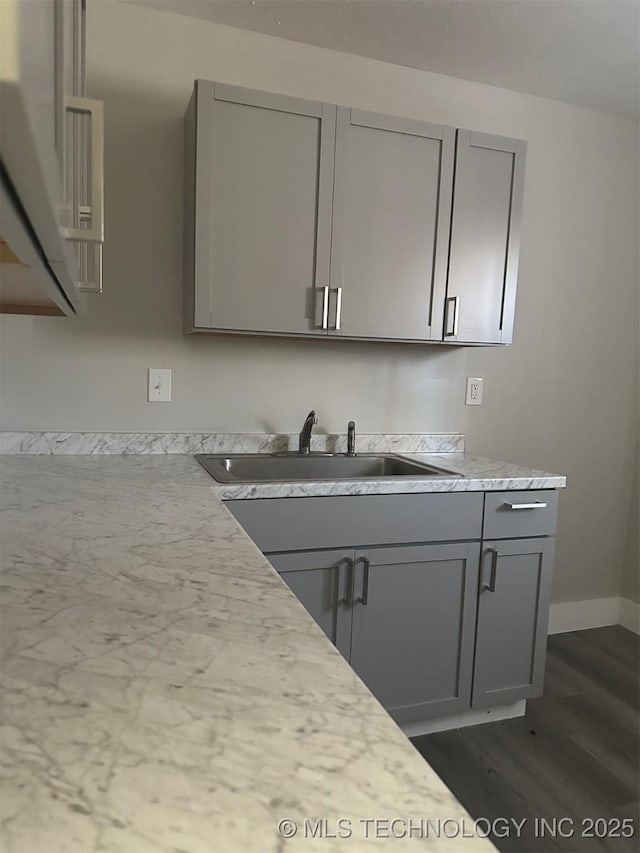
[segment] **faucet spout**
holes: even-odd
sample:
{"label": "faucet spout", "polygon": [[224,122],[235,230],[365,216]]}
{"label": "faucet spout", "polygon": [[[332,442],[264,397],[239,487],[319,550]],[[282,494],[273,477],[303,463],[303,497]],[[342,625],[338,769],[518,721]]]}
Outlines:
{"label": "faucet spout", "polygon": [[311,410],[306,418],[299,436],[299,446],[298,453],[304,455],[308,455],[310,451],[311,435],[313,426],[318,422],[315,411]]}

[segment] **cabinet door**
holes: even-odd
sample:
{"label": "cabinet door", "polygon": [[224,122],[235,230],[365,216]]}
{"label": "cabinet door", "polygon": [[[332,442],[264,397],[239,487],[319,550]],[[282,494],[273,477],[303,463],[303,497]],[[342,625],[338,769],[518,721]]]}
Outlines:
{"label": "cabinet door", "polygon": [[542,694],[551,590],[554,546],[554,538],[537,538],[533,539],[483,542],[482,566],[479,596],[472,705],[477,708],[506,703]]}
{"label": "cabinet door", "polygon": [[3,198],[0,214],[0,233],[24,265],[12,264],[12,269],[0,277],[0,310],[18,313],[75,314],[82,304],[75,282],[77,268],[72,249],[60,234],[64,210],[62,157],[63,150],[65,63],[68,45],[65,39],[71,2],[21,2],[17,0],[3,0],[0,4],[0,32],[12,49],[3,53],[0,71],[0,100],[2,104],[2,118],[0,130],[0,158],[3,167],[0,181]]}
{"label": "cabinet door", "polygon": [[68,137],[78,131],[70,121],[65,109],[65,100],[68,95],[84,96],[84,24],[85,8],[81,0],[54,0],[56,40],[55,52],[56,58],[55,84],[56,88],[56,147],[62,175],[66,168],[66,150],[75,142]]}
{"label": "cabinet door", "polygon": [[281,333],[326,333],[327,322],[323,322],[322,295],[328,295],[335,116],[335,107],[305,100],[258,92],[201,80],[197,82],[197,105],[195,183],[195,269],[194,322],[196,328]]}
{"label": "cabinet door", "polygon": [[348,603],[353,571],[353,551],[332,550],[315,552],[296,552],[280,554],[266,554],[267,558],[325,633],[345,658],[349,659],[351,636],[351,609]]}
{"label": "cabinet door", "polygon": [[354,337],[418,340],[441,339],[453,169],[454,129],[443,126],[338,107],[335,160],[335,179],[331,263],[330,333]]}
{"label": "cabinet door", "polygon": [[356,552],[354,600],[350,664],[398,723],[407,723],[430,717],[444,715],[469,708],[476,607],[479,543],[456,543],[445,545],[430,545],[377,548]]}
{"label": "cabinet door", "polygon": [[457,131],[454,195],[453,202],[444,340],[461,343],[511,343],[513,328],[517,279],[526,143],[522,141],[462,130]]}
{"label": "cabinet door", "polygon": [[53,0],[47,3],[24,3],[20,9],[21,28],[20,32],[25,42],[23,46],[25,59],[22,69],[26,94],[33,94],[34,115],[40,118],[37,127],[42,145],[55,148],[59,178],[64,182],[65,172],[65,152],[70,143],[65,110],[66,95],[85,94],[77,89],[84,72],[84,52],[78,53],[80,38],[84,39],[84,4],[79,0]]}

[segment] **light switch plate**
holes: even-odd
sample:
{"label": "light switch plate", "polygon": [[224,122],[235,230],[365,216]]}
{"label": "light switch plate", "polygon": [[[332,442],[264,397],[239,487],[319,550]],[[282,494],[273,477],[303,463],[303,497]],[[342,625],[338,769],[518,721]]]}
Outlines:
{"label": "light switch plate", "polygon": [[171,369],[166,369],[148,368],[148,396],[147,398],[149,402],[171,402]]}
{"label": "light switch plate", "polygon": [[465,401],[466,405],[482,405],[483,387],[483,379],[475,377],[468,377],[466,387],[466,399]]}

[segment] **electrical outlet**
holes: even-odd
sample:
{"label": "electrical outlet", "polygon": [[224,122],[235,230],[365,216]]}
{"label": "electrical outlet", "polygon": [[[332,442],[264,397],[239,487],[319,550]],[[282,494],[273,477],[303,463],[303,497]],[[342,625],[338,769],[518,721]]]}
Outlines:
{"label": "electrical outlet", "polygon": [[466,387],[466,405],[481,405],[483,393],[483,378],[476,378],[468,377]]}
{"label": "electrical outlet", "polygon": [[160,369],[148,368],[148,396],[147,398],[149,402],[171,402],[171,369]]}

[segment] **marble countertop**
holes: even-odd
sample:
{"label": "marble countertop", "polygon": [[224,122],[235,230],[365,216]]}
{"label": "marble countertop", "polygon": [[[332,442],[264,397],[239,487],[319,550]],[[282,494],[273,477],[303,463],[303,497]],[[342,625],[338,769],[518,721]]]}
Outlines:
{"label": "marble countertop", "polygon": [[419,478],[363,479],[332,481],[220,484],[211,477],[211,482],[215,492],[221,499],[245,499],[347,495],[477,491],[527,490],[565,488],[567,477],[464,453],[421,453],[398,451],[404,457],[451,471],[460,476],[447,476]]}
{"label": "marble countertop", "polygon": [[[357,434],[357,449],[359,453],[390,452],[450,470],[459,476],[434,478],[364,479],[332,481],[219,484],[213,478],[209,481],[217,496],[223,499],[241,499],[343,495],[565,488],[567,479],[563,476],[465,453],[465,436],[459,433],[428,434]],[[0,432],[0,454],[68,455],[72,454],[109,455],[155,455],[237,453],[269,453],[287,451],[298,447],[298,434],[260,433],[79,433],[57,432]],[[342,453],[346,452],[346,436],[342,434],[313,433],[310,448],[315,451]]]}
{"label": "marble countertop", "polygon": [[[4,764],[0,800],[1,848],[9,853],[195,853],[306,850],[369,849],[373,838],[396,849],[437,847],[441,851],[494,850],[489,841],[472,836],[473,821],[358,678],[214,494],[211,480],[190,456],[4,456],[0,462],[2,568],[2,748]],[[335,833],[338,819],[347,840],[306,834],[304,820],[326,819],[328,834]],[[299,832],[287,841],[276,830],[282,818],[296,821]],[[398,838],[389,838],[389,820],[395,821]],[[414,834],[401,834],[411,820]]]}

